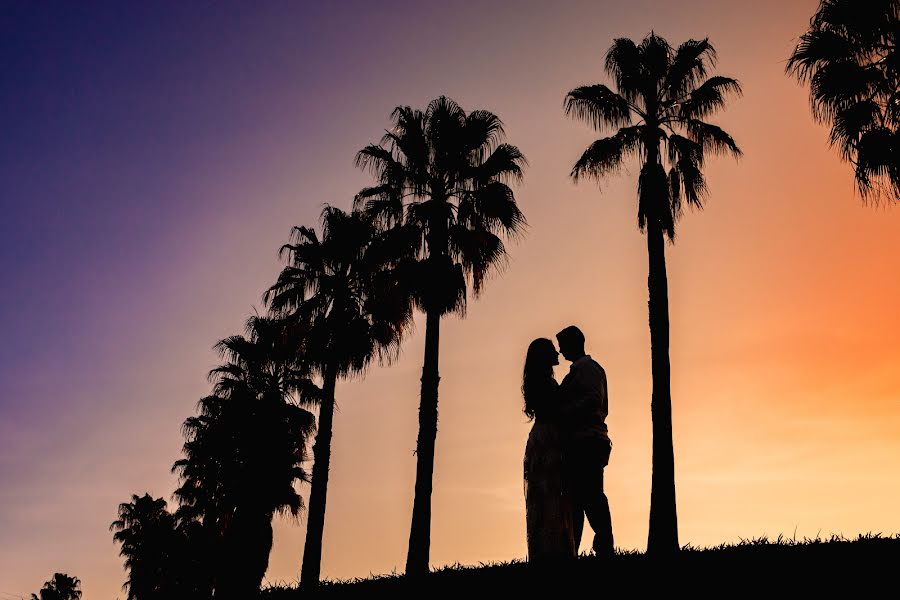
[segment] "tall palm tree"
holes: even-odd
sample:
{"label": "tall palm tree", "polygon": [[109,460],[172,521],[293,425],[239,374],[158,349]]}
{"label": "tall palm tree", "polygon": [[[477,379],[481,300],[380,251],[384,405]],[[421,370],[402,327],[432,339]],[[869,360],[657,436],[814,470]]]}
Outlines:
{"label": "tall palm tree", "polygon": [[128,578],[123,587],[127,591],[129,600],[154,600],[177,595],[179,582],[178,574],[181,542],[177,533],[175,516],[168,511],[166,500],[154,498],[147,494],[140,496],[134,494],[130,502],[119,504],[118,517],[109,527],[114,533],[113,540],[121,545],[120,556],[124,557]]}
{"label": "tall palm tree", "polygon": [[200,414],[185,421],[185,458],[176,463],[174,469],[181,476],[182,484],[176,492],[183,509],[182,516],[201,518],[211,540],[216,558],[215,598],[244,598],[256,593],[267,568],[272,544],[272,519],[276,513],[299,514],[304,505],[295,485],[308,480],[302,465],[306,458],[306,441],[314,430],[314,417],[300,405],[309,404],[316,393],[307,376],[304,362],[298,359],[293,321],[255,316],[248,319],[246,336],[232,336],[221,341],[215,346],[226,362],[210,372],[215,392],[200,401]]}
{"label": "tall palm tree", "polygon": [[440,320],[447,314],[465,312],[468,278],[477,296],[489,272],[504,263],[506,252],[502,238],[522,231],[526,222],[507,183],[521,180],[525,158],[516,147],[502,142],[505,136],[502,121],[493,113],[480,109],[467,114],[457,103],[443,96],[432,101],[424,112],[407,106],[396,107],[391,116],[393,125],[378,144],[368,145],[357,154],[357,165],[372,172],[378,182],[358,194],[355,205],[386,226],[402,224],[415,230],[414,244],[418,262],[410,271],[414,303],[426,316],[425,350],[421,386],[415,493],[406,570],[408,574],[427,574],[429,566],[432,486],[438,415],[439,353]]}
{"label": "tall palm tree", "polygon": [[321,237],[310,227],[295,227],[292,231],[292,241],[281,248],[281,253],[289,262],[264,297],[273,313],[286,315],[307,327],[300,341],[311,349],[308,356],[310,368],[322,380],[317,433],[313,451],[314,458],[304,554],[301,571],[301,584],[309,588],[319,584],[332,442],[336,383],[339,378],[363,372],[374,358],[391,361],[397,354],[403,333],[411,321],[411,309],[408,299],[399,286],[396,272],[409,248],[408,237],[402,229],[383,231],[360,213],[347,213],[333,207],[326,207],[321,214]]}
{"label": "tall palm tree", "polygon": [[638,157],[641,166],[638,184],[638,225],[647,237],[649,265],[648,287],[653,389],[651,406],[653,441],[651,501],[648,552],[660,555],[678,550],[670,378],[668,298],[664,238],[674,241],[676,223],[685,204],[700,209],[707,189],[702,170],[706,153],[740,156],[741,152],[729,133],[703,120],[724,106],[727,95],[742,93],[737,80],[721,76],[707,77],[708,69],[715,63],[716,53],[708,40],[689,40],[674,49],[662,38],[651,32],[640,44],[624,38],[616,39],[605,55],[605,70],[616,85],[616,91],[601,83],[570,90],[565,101],[565,113],[598,129],[617,129],[613,135],[596,140],[583,153],[570,173],[576,181],[587,175],[598,180],[618,171],[628,157]]}
{"label": "tall palm tree", "polygon": [[55,573],[52,579],[45,583],[39,594],[31,594],[31,600],[79,600],[83,597],[80,588],[81,583],[79,579],[62,573]]}
{"label": "tall palm tree", "polygon": [[815,120],[831,125],[830,144],[839,149],[842,158],[854,166],[856,185],[863,199],[900,201],[900,47],[900,0],[822,0],[817,11],[811,19],[809,29],[800,39],[787,63],[787,71],[804,83],[809,83],[812,112]]}

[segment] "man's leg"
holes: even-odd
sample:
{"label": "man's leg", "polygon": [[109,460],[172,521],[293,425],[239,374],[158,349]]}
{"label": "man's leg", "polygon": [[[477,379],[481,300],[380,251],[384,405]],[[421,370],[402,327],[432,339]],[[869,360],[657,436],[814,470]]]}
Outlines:
{"label": "man's leg", "polygon": [[586,517],[595,533],[593,544],[593,550],[597,556],[612,556],[614,552],[614,544],[609,505],[604,489],[604,469],[609,460],[610,446],[606,440],[597,440],[585,449],[586,468],[583,474],[584,478],[582,487],[583,493],[579,494]]}
{"label": "man's leg", "polygon": [[575,555],[578,555],[583,533],[585,515],[580,482],[583,477],[582,473],[583,469],[580,465],[574,448],[568,447],[566,451],[563,472],[564,481],[563,485],[571,512],[574,547]]}
{"label": "man's leg", "polygon": [[576,556],[578,555],[583,533],[585,514],[584,509],[580,503],[577,500],[573,499],[572,505],[573,533],[574,547]]}

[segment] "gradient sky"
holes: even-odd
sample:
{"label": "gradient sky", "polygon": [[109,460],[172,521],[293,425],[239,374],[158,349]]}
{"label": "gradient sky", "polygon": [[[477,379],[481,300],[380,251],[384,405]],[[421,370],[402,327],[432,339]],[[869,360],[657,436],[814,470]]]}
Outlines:
{"label": "gradient sky", "polygon": [[[0,598],[28,596],[57,570],[79,576],[87,599],[120,597],[125,576],[108,528],[119,503],[144,492],[169,498],[176,482],[168,470],[181,451],[180,425],[209,388],[204,375],[217,362],[212,343],[239,330],[280,268],[275,251],[295,224],[313,224],[324,202],[346,207],[369,178],[352,167],[355,150],[380,137],[395,104],[421,106],[443,92],[469,108],[497,112],[531,163],[517,197],[531,225],[502,278],[495,278],[464,320],[448,319],[442,330],[440,407],[432,539],[433,565],[508,559],[525,555],[522,454],[528,430],[518,389],[525,349],[530,341],[576,322],[588,336],[588,351],[606,367],[610,383],[610,430],[615,446],[606,479],[618,547],[645,548],[650,486],[649,339],[646,310],[646,246],[636,227],[635,168],[599,187],[571,182],[568,169],[595,134],[562,114],[562,98],[573,86],[605,80],[601,58],[614,36],[641,37],[652,29],[674,43],[708,35],[719,50],[719,72],[740,78],[746,94],[714,120],[734,135],[746,157],[710,161],[708,208],[683,219],[676,245],[669,248],[675,448],[681,543],[706,545],[758,536],[900,531],[900,348],[899,209],[864,206],[854,194],[849,170],[827,146],[827,130],[810,120],[806,91],[783,74],[785,60],[814,10],[816,1],[350,2],[208,2],[4,2],[0,14],[0,320]],[[423,321],[395,366],[372,369],[365,380],[339,384],[323,565],[326,577],[364,576],[403,568],[412,501]],[[304,524],[279,520],[267,581],[296,581],[302,551]]]}

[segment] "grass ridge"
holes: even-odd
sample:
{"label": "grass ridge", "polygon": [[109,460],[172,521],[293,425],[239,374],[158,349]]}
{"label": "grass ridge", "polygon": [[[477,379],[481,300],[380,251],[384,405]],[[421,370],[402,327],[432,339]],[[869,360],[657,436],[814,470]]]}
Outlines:
{"label": "grass ridge", "polygon": [[834,592],[836,586],[848,585],[857,591],[880,582],[886,585],[896,577],[892,574],[900,563],[900,534],[866,533],[851,539],[837,533],[828,537],[801,538],[779,535],[773,539],[763,536],[707,547],[697,547],[687,543],[677,556],[664,561],[636,550],[617,550],[614,559],[602,561],[592,556],[582,555],[575,561],[546,565],[533,565],[522,559],[468,565],[457,563],[436,568],[426,577],[412,580],[397,572],[344,579],[323,580],[316,593],[298,590],[296,584],[275,583],[262,591],[261,598],[268,600],[283,600],[312,596],[344,596],[407,592],[463,592],[528,594],[552,584],[557,590],[596,585],[646,585],[665,577],[682,591],[723,593],[722,582],[743,581],[749,583],[765,581],[785,589],[802,582],[802,591]]}

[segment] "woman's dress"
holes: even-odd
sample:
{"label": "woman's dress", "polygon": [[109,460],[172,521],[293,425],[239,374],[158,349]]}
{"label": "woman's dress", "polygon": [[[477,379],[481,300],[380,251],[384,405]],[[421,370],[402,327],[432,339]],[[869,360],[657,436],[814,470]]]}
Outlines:
{"label": "woman's dress", "polygon": [[527,441],[524,460],[528,559],[532,562],[551,561],[574,557],[576,553],[574,533],[572,507],[564,485],[562,441],[558,415],[558,383],[551,378],[539,387],[537,401],[530,404],[535,407],[535,420]]}

